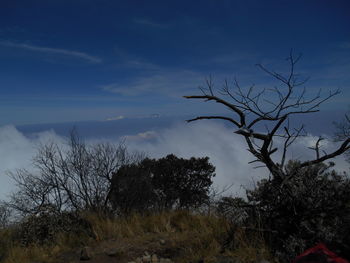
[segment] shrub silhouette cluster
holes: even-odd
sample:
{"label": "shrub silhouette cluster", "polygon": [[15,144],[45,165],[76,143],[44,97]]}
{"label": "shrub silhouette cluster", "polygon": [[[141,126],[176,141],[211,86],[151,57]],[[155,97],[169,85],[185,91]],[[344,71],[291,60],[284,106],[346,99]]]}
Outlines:
{"label": "shrub silhouette cluster", "polygon": [[208,162],[209,158],[193,158],[187,159],[179,158],[172,154],[160,159],[145,159],[138,164],[134,164],[123,166],[113,175],[110,194],[109,195],[113,208],[119,213],[125,214],[134,211],[142,212],[143,211],[159,211],[173,209],[182,209],[195,208],[204,204],[209,198],[209,191],[212,184],[212,179],[215,175],[215,167]]}
{"label": "shrub silhouette cluster", "polygon": [[209,157],[187,159],[179,158],[172,154],[160,159],[152,159],[144,158],[142,153],[129,153],[123,143],[116,146],[108,143],[103,143],[92,145],[87,144],[73,132],[65,150],[54,143],[43,145],[34,159],[33,163],[37,169],[33,171],[21,169],[11,174],[17,185],[17,189],[12,195],[9,202],[0,207],[0,222],[2,226],[6,225],[10,209],[19,220],[16,239],[26,246],[33,243],[42,244],[53,242],[59,233],[80,233],[91,234],[91,226],[79,216],[87,211],[103,216],[123,215],[133,212],[148,212],[198,207],[209,199],[209,189],[212,183],[215,167],[209,163]]}
{"label": "shrub silhouette cluster", "polygon": [[40,212],[35,215],[31,215],[26,218],[18,225],[15,237],[24,247],[32,244],[43,245],[49,245],[56,241],[58,234],[67,233],[78,236],[83,235],[94,237],[94,232],[90,223],[78,214],[73,212],[59,212],[52,206],[44,206]]}
{"label": "shrub silhouette cluster", "polygon": [[320,242],[326,243],[331,249],[346,258],[350,258],[350,179],[345,175],[340,175],[333,171],[328,171],[329,166],[320,164],[300,169],[298,161],[290,161],[286,167],[286,173],[292,176],[283,179],[276,177],[261,180],[253,190],[247,191],[247,201],[236,198],[224,198],[219,201],[218,207],[220,212],[231,217],[236,224],[242,224],[256,231],[262,232],[277,256],[283,261],[294,257],[306,249]]}

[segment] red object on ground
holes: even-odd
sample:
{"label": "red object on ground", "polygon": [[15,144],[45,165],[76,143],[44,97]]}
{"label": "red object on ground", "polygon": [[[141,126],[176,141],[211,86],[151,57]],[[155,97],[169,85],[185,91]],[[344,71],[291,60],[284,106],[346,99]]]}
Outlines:
{"label": "red object on ground", "polygon": [[342,258],[338,256],[333,252],[328,249],[324,244],[321,243],[309,249],[308,249],[304,252],[298,256],[297,256],[293,262],[294,263],[345,263],[349,263],[347,260]]}

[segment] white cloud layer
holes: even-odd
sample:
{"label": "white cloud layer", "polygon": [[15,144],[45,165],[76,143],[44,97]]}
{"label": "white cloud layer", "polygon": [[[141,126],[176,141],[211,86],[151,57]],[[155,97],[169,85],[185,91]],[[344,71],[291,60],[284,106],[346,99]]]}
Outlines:
{"label": "white cloud layer", "polygon": [[[152,134],[152,140],[142,139],[146,133],[140,134],[140,136],[127,136],[127,143],[132,149],[145,151],[149,156],[157,158],[173,153],[180,157],[189,158],[193,156],[206,156],[210,157],[210,162],[216,166],[216,176],[213,183],[220,189],[227,185],[234,184],[231,189],[231,193],[241,195],[245,193],[245,189],[250,187],[261,178],[268,176],[268,172],[266,168],[254,168],[254,165],[247,163],[255,159],[248,151],[243,139],[238,135],[234,134],[232,130],[222,124],[206,121],[188,124],[179,124],[155,133],[150,131],[146,134]],[[305,160],[314,159],[315,152],[307,148],[315,145],[317,137],[309,136],[302,138],[298,141],[290,148],[288,158]],[[336,169],[340,171],[349,171],[349,165],[342,156],[333,160],[337,164]],[[330,141],[325,140],[323,143],[323,149],[329,153],[337,147]],[[276,146],[282,146],[280,141]],[[280,156],[277,151],[276,156]]]}
{"label": "white cloud layer", "polygon": [[47,131],[37,134],[31,138],[26,137],[21,133],[13,126],[2,126],[0,129],[0,200],[10,193],[14,188],[14,184],[13,180],[9,177],[7,173],[16,169],[24,168],[29,169],[32,167],[32,159],[35,155],[40,144],[44,144],[50,142],[56,142],[63,145],[64,141],[63,138],[58,136],[52,131]]}
{"label": "white cloud layer", "polygon": [[[209,121],[205,121],[188,124],[177,124],[165,129],[154,131],[147,131],[134,135],[131,134],[125,137],[130,150],[144,151],[149,156],[153,158],[159,158],[171,153],[181,157],[188,158],[194,156],[199,157],[206,156],[210,156],[210,162],[216,166],[216,176],[214,180],[215,187],[221,188],[233,183],[233,186],[230,191],[233,194],[243,195],[246,187],[250,187],[255,182],[268,175],[266,168],[253,169],[253,165],[247,163],[254,159],[246,149],[246,145],[240,136],[234,134],[232,130],[222,124]],[[35,156],[38,145],[51,141],[55,141],[60,145],[64,145],[64,138],[57,135],[52,131],[41,132],[29,138],[25,136],[12,126],[4,126],[0,128],[0,198],[4,198],[13,188],[13,183],[10,178],[6,175],[6,171],[13,171],[18,168],[31,168],[31,159]],[[312,145],[316,138],[309,136],[302,139],[290,149],[290,157],[304,160],[309,159],[314,157],[314,152],[306,147]],[[343,157],[338,157],[335,161],[337,170],[342,171],[349,171],[349,164],[345,161]],[[323,150],[329,152],[336,147],[333,143],[325,141]],[[98,138],[91,141],[95,142],[102,138]]]}
{"label": "white cloud layer", "polygon": [[248,163],[252,158],[242,140],[236,136],[226,126],[213,123],[198,122],[193,124],[179,124],[170,128],[159,131],[155,139],[150,142],[146,140],[140,142],[140,138],[136,139],[131,137],[127,137],[127,144],[133,149],[140,149],[146,152],[146,154],[152,157],[159,158],[168,154],[173,153],[179,157],[188,158],[194,156],[199,157],[210,156],[210,162],[216,166],[216,172],[217,176],[214,180],[215,185],[220,189],[227,185],[234,184],[230,191],[235,194],[243,194],[245,189],[241,187],[250,185],[252,178],[261,178],[261,174],[266,174],[266,169],[253,169]]}

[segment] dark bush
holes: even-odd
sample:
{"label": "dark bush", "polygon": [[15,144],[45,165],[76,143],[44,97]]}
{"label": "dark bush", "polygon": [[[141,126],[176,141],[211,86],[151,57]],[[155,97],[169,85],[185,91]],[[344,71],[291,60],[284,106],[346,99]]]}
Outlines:
{"label": "dark bush", "polygon": [[209,189],[212,183],[212,177],[214,177],[215,167],[208,162],[209,158],[193,158],[187,159],[179,158],[174,155],[169,155],[164,158],[158,159],[145,159],[137,165],[128,165],[121,168],[118,172],[113,175],[109,199],[116,210],[121,213],[133,211],[158,210],[193,208],[198,207],[208,200],[209,196]]}
{"label": "dark bush", "polygon": [[286,167],[286,173],[293,176],[286,178],[279,178],[265,179],[259,182],[254,190],[247,191],[248,203],[252,205],[259,213],[263,228],[271,230],[268,234],[272,247],[280,258],[286,260],[294,257],[301,252],[319,242],[325,243],[337,253],[349,259],[350,245],[350,179],[345,175],[340,175],[333,171],[328,171],[326,164],[321,164],[303,168],[298,168],[299,163],[295,161],[291,161]]}
{"label": "dark bush", "polygon": [[147,211],[153,208],[156,200],[156,195],[152,184],[149,170],[145,169],[142,164],[138,165],[133,164],[121,167],[112,177],[111,190],[109,194],[109,199],[112,205],[113,210],[118,212],[120,214],[128,214],[134,211],[141,212]]}
{"label": "dark bush", "polygon": [[214,176],[215,167],[209,163],[209,158],[193,158],[187,159],[179,158],[172,154],[160,159],[156,160],[145,159],[143,163],[146,167],[150,169],[152,176],[152,185],[154,186],[158,199],[158,203],[161,209],[182,208],[193,208],[202,205],[209,197],[209,189],[212,184],[212,179]]}
{"label": "dark bush", "polygon": [[75,213],[67,212],[59,212],[51,206],[47,206],[42,209],[38,214],[29,216],[21,221],[17,228],[15,232],[15,240],[18,240],[22,245],[27,246],[31,244],[36,244],[41,245],[54,243],[59,234],[66,233],[77,235],[84,235],[94,237],[94,232],[90,223],[85,219]]}

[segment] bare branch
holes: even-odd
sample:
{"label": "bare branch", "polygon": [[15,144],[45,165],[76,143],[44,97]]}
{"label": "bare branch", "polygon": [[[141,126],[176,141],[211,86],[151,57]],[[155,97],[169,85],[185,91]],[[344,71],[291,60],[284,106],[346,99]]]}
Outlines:
{"label": "bare branch", "polygon": [[350,137],[343,142],[337,150],[329,154],[327,154],[321,157],[314,160],[303,162],[300,166],[300,167],[304,167],[320,163],[332,158],[333,158],[344,153],[345,152],[350,149]]}
{"label": "bare branch", "polygon": [[208,119],[219,119],[226,120],[232,123],[238,127],[240,127],[240,124],[233,119],[228,117],[222,116],[198,116],[200,117],[195,117],[197,118],[187,120],[187,122],[192,122],[197,120]]}
{"label": "bare branch", "polygon": [[[226,96],[228,100],[223,99],[214,95],[213,90],[213,84],[210,77],[206,82],[207,91],[202,90],[204,95],[200,96],[184,96],[188,99],[202,99],[206,101],[214,101],[225,106],[237,114],[237,116],[200,116],[187,121],[190,122],[205,119],[221,119],[232,123],[239,129],[234,132],[244,137],[249,151],[257,158],[252,162],[262,162],[274,176],[286,176],[283,168],[285,164],[288,148],[300,137],[304,131],[303,124],[298,128],[293,128],[289,126],[289,121],[285,127],[282,127],[291,115],[309,114],[319,111],[319,106],[333,97],[339,94],[339,90],[331,91],[325,97],[321,96],[321,89],[313,96],[307,98],[306,88],[300,86],[305,84],[308,78],[300,79],[299,75],[295,72],[296,64],[300,61],[301,55],[295,56],[291,50],[287,59],[289,66],[289,71],[286,75],[271,70],[261,64],[257,64],[257,67],[277,81],[279,85],[272,88],[258,90],[254,85],[243,88],[235,77],[232,90],[229,86],[229,82],[225,80],[222,90],[220,91],[220,95]],[[338,140],[344,141],[337,151],[330,154],[324,154],[321,158],[320,151],[320,139],[313,148],[316,152],[316,159],[302,163],[302,167],[316,164],[341,154],[349,149],[348,142],[350,135],[343,130],[345,132],[339,133]],[[277,152],[278,148],[273,146],[275,137],[283,138],[283,146],[280,165],[271,159],[271,155]],[[265,124],[266,132],[259,132],[255,131],[258,123]],[[345,119],[350,123],[348,115]],[[253,140],[258,139],[258,144]]]}
{"label": "bare branch", "polygon": [[208,101],[214,100],[216,102],[224,105],[235,112],[240,116],[240,124],[239,126],[241,127],[245,125],[245,116],[243,113],[236,105],[229,103],[226,101],[218,97],[209,95],[198,96],[194,95],[196,96],[184,96],[184,98],[189,99],[205,99]]}
{"label": "bare branch", "polygon": [[[320,152],[319,154],[320,146],[320,142],[325,139],[321,137],[320,136],[316,142],[314,147],[307,147],[310,149],[315,151],[316,153],[316,159],[319,159],[320,157]],[[327,155],[326,152],[325,155]]]}

